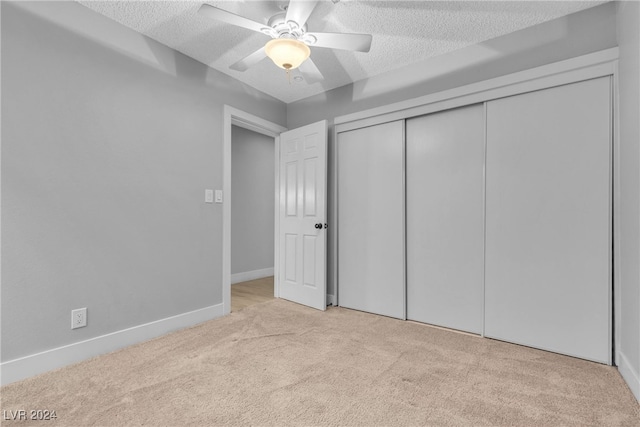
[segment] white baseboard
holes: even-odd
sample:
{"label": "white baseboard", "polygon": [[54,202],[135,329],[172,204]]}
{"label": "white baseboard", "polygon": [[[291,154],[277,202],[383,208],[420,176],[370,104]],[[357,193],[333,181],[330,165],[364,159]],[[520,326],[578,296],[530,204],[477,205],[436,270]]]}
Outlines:
{"label": "white baseboard", "polygon": [[336,299],[334,295],[332,294],[327,294],[327,306],[332,305],[332,306],[336,306]]}
{"label": "white baseboard", "polygon": [[640,403],[640,377],[624,354],[625,353],[619,352],[619,364],[618,369],[621,375],[628,385],[635,397]]}
{"label": "white baseboard", "polygon": [[274,274],[274,268],[268,268],[239,273],[231,274],[230,281],[231,279],[231,284],[234,284],[247,281],[273,276]]}
{"label": "white baseboard", "polygon": [[29,377],[75,363],[128,346],[152,339],[170,332],[188,327],[223,316],[223,304],[218,304],[156,321],[129,328],[79,342],[16,359],[0,363],[0,384],[3,385],[18,381]]}

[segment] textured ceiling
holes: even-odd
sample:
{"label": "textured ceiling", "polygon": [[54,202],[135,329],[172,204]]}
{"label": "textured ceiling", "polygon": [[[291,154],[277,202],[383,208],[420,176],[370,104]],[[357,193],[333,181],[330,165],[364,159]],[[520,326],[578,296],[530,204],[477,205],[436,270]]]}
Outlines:
{"label": "textured ceiling", "polygon": [[[270,38],[265,35],[210,19],[196,12],[203,1],[80,1],[79,3],[178,51],[276,98],[288,103],[376,75],[553,19],[604,3],[603,1],[568,1],[562,2],[506,1],[502,2],[484,1],[343,1],[320,0],[307,23],[309,32],[340,32],[373,34],[371,52],[365,53],[311,47],[311,57],[324,77],[323,81],[309,85],[304,81],[287,80],[285,71],[277,67],[267,58],[244,72],[230,70],[229,66],[263,46]],[[265,24],[272,15],[282,11],[288,1],[206,1],[206,3]],[[300,73],[295,69],[291,75],[295,76]]]}

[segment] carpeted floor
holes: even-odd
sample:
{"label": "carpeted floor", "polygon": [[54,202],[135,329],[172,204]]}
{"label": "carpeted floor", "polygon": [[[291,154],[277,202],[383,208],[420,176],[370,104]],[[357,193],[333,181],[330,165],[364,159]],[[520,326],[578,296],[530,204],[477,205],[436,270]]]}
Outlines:
{"label": "carpeted floor", "polygon": [[330,308],[325,314],[281,299],[254,305],[223,318],[1,388],[3,411],[38,409],[56,410],[56,421],[2,422],[2,425],[77,426],[103,425],[198,426],[231,425],[328,425],[399,426],[419,425],[600,426],[640,426],[639,406],[615,368],[533,349],[340,308]]}

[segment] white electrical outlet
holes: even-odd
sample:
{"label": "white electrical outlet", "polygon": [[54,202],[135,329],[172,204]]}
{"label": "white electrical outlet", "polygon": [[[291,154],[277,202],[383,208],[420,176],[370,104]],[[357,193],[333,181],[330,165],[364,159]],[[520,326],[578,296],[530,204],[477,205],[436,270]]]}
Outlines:
{"label": "white electrical outlet", "polygon": [[72,310],[71,315],[71,329],[81,328],[87,326],[87,309],[85,308],[78,309]]}

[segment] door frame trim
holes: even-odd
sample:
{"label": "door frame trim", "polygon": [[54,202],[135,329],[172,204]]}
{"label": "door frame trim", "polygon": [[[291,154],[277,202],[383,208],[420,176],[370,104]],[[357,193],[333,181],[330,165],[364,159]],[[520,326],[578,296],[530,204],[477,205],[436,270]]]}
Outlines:
{"label": "door frame trim", "polygon": [[[231,190],[231,159],[232,125],[256,132],[274,138],[275,145],[274,194],[275,201],[274,238],[274,277],[277,278],[279,273],[278,257],[279,239],[278,235],[279,201],[279,195],[278,186],[279,180],[280,134],[288,129],[280,125],[225,104],[223,110],[223,221],[222,239],[223,243],[222,252],[222,291],[223,315],[229,314],[231,310],[231,204],[232,197]],[[274,296],[279,297],[278,280],[274,280]]]}

